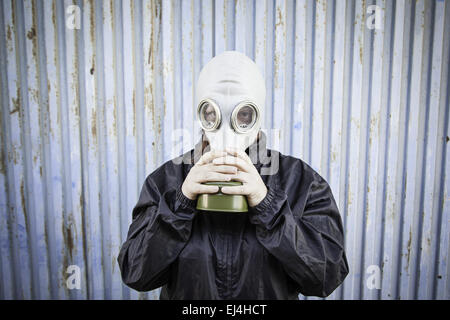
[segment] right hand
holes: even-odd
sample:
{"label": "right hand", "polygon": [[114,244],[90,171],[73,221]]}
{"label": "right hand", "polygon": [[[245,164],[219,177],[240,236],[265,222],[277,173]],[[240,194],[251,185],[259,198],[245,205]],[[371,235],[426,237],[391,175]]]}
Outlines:
{"label": "right hand", "polygon": [[230,181],[233,176],[237,173],[237,169],[235,166],[227,165],[216,165],[211,162],[215,159],[226,156],[226,152],[212,150],[204,154],[194,166],[192,167],[183,183],[181,190],[184,195],[191,200],[195,200],[199,194],[212,193],[216,193],[220,190],[218,186],[203,185],[204,182],[215,182]]}

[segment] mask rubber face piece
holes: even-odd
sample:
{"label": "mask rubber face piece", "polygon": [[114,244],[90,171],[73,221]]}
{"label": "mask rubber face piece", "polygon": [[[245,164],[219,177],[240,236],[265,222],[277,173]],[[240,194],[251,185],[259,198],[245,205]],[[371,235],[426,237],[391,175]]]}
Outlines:
{"label": "mask rubber face piece", "polygon": [[265,105],[265,82],[256,64],[249,58],[240,52],[232,51],[225,51],[212,59],[202,68],[197,82],[196,93],[196,101],[198,118],[212,149],[223,150],[227,147],[233,147],[243,151],[256,140],[261,126],[261,121]]}

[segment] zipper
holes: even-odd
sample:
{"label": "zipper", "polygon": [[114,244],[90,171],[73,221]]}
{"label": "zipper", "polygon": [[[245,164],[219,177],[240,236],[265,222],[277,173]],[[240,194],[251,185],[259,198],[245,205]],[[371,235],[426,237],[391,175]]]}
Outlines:
{"label": "zipper", "polygon": [[226,281],[226,295],[228,299],[231,295],[232,285],[232,236],[230,228],[230,215],[227,215],[226,227]]}
{"label": "zipper", "polygon": [[219,257],[220,261],[219,265],[218,276],[221,280],[221,284],[219,288],[219,294],[221,298],[226,299],[228,295],[228,236],[227,231],[228,221],[227,217],[224,222],[220,229],[219,237],[221,244],[221,249]]}

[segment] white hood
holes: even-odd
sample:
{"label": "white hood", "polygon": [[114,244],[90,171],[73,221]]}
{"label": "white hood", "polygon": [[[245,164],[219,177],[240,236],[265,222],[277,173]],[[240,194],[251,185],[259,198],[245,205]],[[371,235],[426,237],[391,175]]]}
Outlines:
{"label": "white hood", "polygon": [[[225,51],[212,59],[205,65],[201,71],[197,82],[195,102],[197,106],[204,99],[211,99],[219,106],[221,113],[221,125],[217,130],[204,132],[210,144],[211,149],[222,150],[226,147],[233,147],[244,150],[255,141],[261,126],[261,122],[264,118],[265,100],[265,81],[260,71],[255,63],[245,55],[236,51]],[[234,131],[230,119],[233,110],[241,101],[251,100],[258,108],[260,113],[258,121],[248,133],[238,133]]]}

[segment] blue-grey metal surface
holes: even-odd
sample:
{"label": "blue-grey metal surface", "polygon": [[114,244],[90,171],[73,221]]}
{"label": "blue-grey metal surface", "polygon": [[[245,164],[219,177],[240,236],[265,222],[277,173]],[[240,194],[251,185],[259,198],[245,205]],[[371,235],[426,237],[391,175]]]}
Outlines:
{"label": "blue-grey metal surface", "polygon": [[[407,1],[214,0],[158,1],[5,0],[0,3],[0,80],[1,118],[0,143],[0,299],[157,299],[159,291],[141,294],[122,286],[116,258],[131,220],[131,212],[145,177],[165,161],[191,148],[198,137],[193,101],[196,79],[201,68],[211,57],[225,50],[239,50],[254,59],[267,79],[267,112],[264,126],[272,147],[305,160],[329,181],[342,214],[346,233],[346,247],[351,271],[344,283],[329,299],[450,299],[449,229],[450,209],[449,79],[450,1],[427,0]],[[71,264],[80,269],[80,289],[70,289],[67,284]]]}

